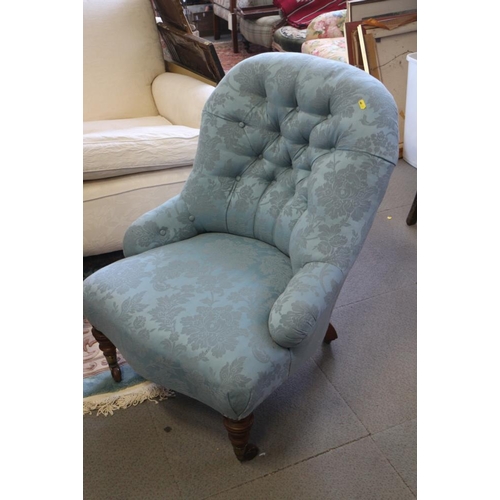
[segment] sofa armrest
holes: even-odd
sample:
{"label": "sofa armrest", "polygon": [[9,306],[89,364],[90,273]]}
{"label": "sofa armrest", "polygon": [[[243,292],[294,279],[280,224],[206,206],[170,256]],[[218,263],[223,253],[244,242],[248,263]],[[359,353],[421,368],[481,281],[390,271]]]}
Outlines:
{"label": "sofa armrest", "polygon": [[175,125],[183,125],[189,127],[196,128],[200,128],[201,114],[205,103],[213,91],[214,87],[189,76],[173,73],[162,73],[155,78],[152,85],[152,92],[155,103],[160,114]]}
{"label": "sofa armrest", "polygon": [[307,28],[306,35],[306,41],[321,38],[336,38],[344,36],[344,28],[346,17],[346,10],[345,9],[325,13],[320,15],[311,21]]}
{"label": "sofa armrest", "polygon": [[123,245],[123,252],[126,257],[132,256],[154,248],[186,239],[197,235],[198,231],[194,223],[194,218],[189,212],[186,204],[179,195],[177,195],[161,205],[139,217],[127,230],[124,236]]}
{"label": "sofa armrest", "polygon": [[342,271],[334,265],[328,263],[314,262],[305,265],[292,277],[285,290],[278,298],[271,309],[268,325],[271,337],[279,345],[286,348],[292,348],[297,346],[309,337],[317,334],[324,335],[325,331],[318,332],[318,325],[325,325],[325,315],[330,315],[342,285],[344,278]]}

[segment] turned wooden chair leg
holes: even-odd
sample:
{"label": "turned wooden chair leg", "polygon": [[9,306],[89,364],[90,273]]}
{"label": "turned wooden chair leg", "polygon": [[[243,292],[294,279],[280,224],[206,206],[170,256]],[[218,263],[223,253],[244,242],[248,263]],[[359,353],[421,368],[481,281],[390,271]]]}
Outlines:
{"label": "turned wooden chair leg", "polygon": [[103,333],[92,327],[92,333],[94,337],[97,341],[100,349],[103,353],[107,361],[113,378],[116,382],[120,382],[122,379],[120,366],[118,365],[117,358],[116,348],[114,345]]}
{"label": "turned wooden chair leg", "polygon": [[326,334],[324,338],[324,343],[330,344],[333,340],[337,339],[338,337],[337,333],[334,327],[330,324],[329,325]]}
{"label": "turned wooden chair leg", "polygon": [[234,450],[235,455],[240,462],[252,460],[259,452],[258,448],[254,445],[249,443],[250,432],[254,419],[253,413],[243,419],[238,421],[224,417],[223,422]]}

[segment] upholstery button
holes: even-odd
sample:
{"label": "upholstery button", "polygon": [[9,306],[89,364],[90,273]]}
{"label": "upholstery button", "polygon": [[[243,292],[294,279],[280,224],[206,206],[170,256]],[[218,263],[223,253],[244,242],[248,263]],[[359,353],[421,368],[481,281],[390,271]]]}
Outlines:
{"label": "upholstery button", "polygon": [[189,219],[192,223],[195,219],[195,216],[191,215],[190,214]]}
{"label": "upholstery button", "polygon": [[296,112],[299,112],[300,110],[301,109],[297,106],[296,108]]}
{"label": "upholstery button", "polygon": [[332,114],[328,114],[327,118],[332,118]]}
{"label": "upholstery button", "polygon": [[239,177],[238,175],[235,179],[236,181],[240,181],[241,179],[240,175]]}
{"label": "upholstery button", "polygon": [[161,236],[165,236],[166,232],[166,230],[162,229],[163,230],[159,230],[161,231],[159,232]]}
{"label": "upholstery button", "polygon": [[239,126],[240,128],[244,128],[245,126],[246,125],[242,122],[239,122]]}
{"label": "upholstery button", "polygon": [[263,159],[263,155],[261,153],[258,157],[259,160],[262,160]]}

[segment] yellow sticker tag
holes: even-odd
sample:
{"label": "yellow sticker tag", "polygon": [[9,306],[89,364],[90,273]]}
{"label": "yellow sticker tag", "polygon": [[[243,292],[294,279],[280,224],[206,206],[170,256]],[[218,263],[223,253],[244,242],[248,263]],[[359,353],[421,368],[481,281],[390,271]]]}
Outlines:
{"label": "yellow sticker tag", "polygon": [[366,108],[366,105],[363,99],[362,99],[358,101],[359,106],[362,110]]}

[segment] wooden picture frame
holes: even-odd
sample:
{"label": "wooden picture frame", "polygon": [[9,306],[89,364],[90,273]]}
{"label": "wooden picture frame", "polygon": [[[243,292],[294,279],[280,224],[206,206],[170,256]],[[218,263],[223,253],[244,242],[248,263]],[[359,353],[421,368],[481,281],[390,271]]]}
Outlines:
{"label": "wooden picture frame", "polygon": [[361,52],[363,56],[363,69],[382,82],[394,98],[399,112],[399,122],[400,146],[404,140],[404,130],[408,68],[407,55],[417,52],[417,21],[405,22],[408,17],[403,14],[400,18],[403,24],[392,29],[386,29],[360,24],[357,29],[359,37],[363,39]]}
{"label": "wooden picture frame", "polygon": [[158,23],[157,26],[160,34],[174,63],[207,79],[217,84],[221,81],[225,74],[215,49],[213,43],[163,23]]}
{"label": "wooden picture frame", "polygon": [[[361,24],[367,29],[378,26],[387,26],[389,29],[388,33],[393,33],[394,26],[405,25],[417,20],[417,14],[415,10],[408,13],[400,14],[392,14],[374,17],[364,20],[358,21],[346,22],[344,26],[344,35],[346,39],[347,59],[348,63],[361,69],[365,69],[362,60],[362,55],[360,49],[360,44],[364,41],[360,41],[358,28]],[[371,48],[371,52],[376,51],[373,45],[375,40],[369,42]]]}
{"label": "wooden picture frame", "polygon": [[359,48],[362,64],[362,69],[379,80],[382,81],[375,38],[374,38],[373,34],[367,32],[367,27],[360,23],[357,28],[357,32],[359,43]]}
{"label": "wooden picture frame", "polygon": [[182,31],[187,34],[193,35],[191,27],[186,17],[180,0],[153,0],[153,3],[164,24],[175,28]]}
{"label": "wooden picture frame", "polygon": [[346,39],[347,59],[348,63],[361,69],[360,59],[361,55],[359,51],[359,46],[358,33],[357,29],[362,21],[357,21],[355,22],[346,22],[344,26],[344,34]]}
{"label": "wooden picture frame", "polygon": [[349,22],[361,21],[373,17],[384,15],[405,13],[413,10],[417,10],[417,0],[347,0],[346,9],[346,21]]}

